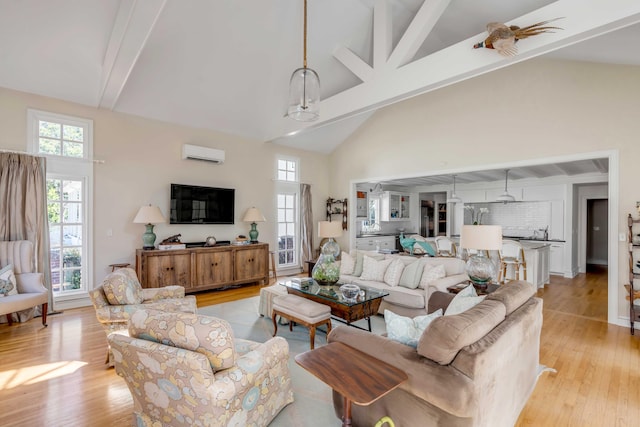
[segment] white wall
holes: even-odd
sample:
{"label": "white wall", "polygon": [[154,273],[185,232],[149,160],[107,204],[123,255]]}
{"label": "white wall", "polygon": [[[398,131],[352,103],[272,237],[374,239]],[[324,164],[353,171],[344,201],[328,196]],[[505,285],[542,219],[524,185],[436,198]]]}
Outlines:
{"label": "white wall", "polygon": [[[331,155],[331,191],[338,196],[348,193],[350,183],[355,180],[372,180],[481,169],[489,166],[515,164],[526,160],[543,159],[609,150],[619,153],[619,187],[617,205],[618,214],[612,224],[618,223],[621,233],[626,215],[634,209],[638,194],[640,146],[637,141],[640,130],[640,73],[638,67],[559,61],[541,59],[524,62],[455,85],[413,98],[378,111]],[[617,290],[625,280],[626,274],[618,275],[618,284],[610,283],[610,319],[628,316],[628,304]],[[627,261],[624,242],[617,242],[618,272],[624,271]]]}
{"label": "white wall", "polygon": [[[0,149],[26,150],[26,110],[30,108],[94,119],[94,158],[106,162],[94,166],[94,272],[89,285],[97,284],[110,271],[108,264],[119,262],[135,263],[135,250],[142,247],[141,237],[145,226],[131,223],[140,206],[147,204],[158,205],[168,219],[170,183],[177,183],[236,188],[235,225],[178,225],[160,224],[155,227],[157,242],[170,235],[182,233],[182,241],[202,241],[211,234],[219,240],[232,240],[239,234],[247,234],[250,227],[240,220],[248,207],[257,206],[265,216],[268,222],[258,224],[259,240],[270,244],[273,250],[276,246],[276,210],[273,181],[276,155],[287,155],[300,159],[301,181],[312,185],[314,221],[324,220],[325,201],[328,196],[328,156],[294,149],[278,145],[248,140],[212,131],[189,128],[0,88]],[[222,165],[181,159],[181,149],[183,142],[226,150],[226,162]],[[110,229],[113,236],[107,236]]]}

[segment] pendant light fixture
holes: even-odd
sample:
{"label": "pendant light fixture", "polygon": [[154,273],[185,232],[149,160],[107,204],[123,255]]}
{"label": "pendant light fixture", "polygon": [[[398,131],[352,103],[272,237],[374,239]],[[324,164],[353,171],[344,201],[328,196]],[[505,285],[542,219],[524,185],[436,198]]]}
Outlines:
{"label": "pendant light fixture", "polygon": [[452,203],[456,204],[458,203],[462,203],[462,199],[456,194],[456,175],[453,175],[453,190],[450,197],[448,198],[446,202],[448,203]]}
{"label": "pendant light fixture", "polygon": [[509,194],[507,189],[508,177],[509,169],[505,169],[505,189],[503,193],[496,199],[497,202],[501,202],[505,203],[509,202],[513,202],[515,201],[515,197]]}
{"label": "pendant light fixture", "polygon": [[317,120],[319,117],[320,95],[320,84],[318,74],[313,70],[307,67],[307,0],[304,0],[303,61],[303,67],[295,70],[292,75],[290,81],[289,103],[287,116],[298,121],[308,122]]}

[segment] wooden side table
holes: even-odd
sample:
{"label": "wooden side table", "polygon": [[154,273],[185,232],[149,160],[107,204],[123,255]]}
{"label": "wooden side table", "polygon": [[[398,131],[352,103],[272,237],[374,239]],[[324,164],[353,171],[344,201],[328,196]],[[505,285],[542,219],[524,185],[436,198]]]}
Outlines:
{"label": "wooden side table", "polygon": [[[376,358],[340,342],[332,342],[325,346],[298,355],[294,358],[298,364],[343,396],[344,412],[342,419],[342,426],[351,426],[351,402],[364,406],[369,405],[396,388],[409,378],[405,372]],[[329,359],[333,363],[326,363]]]}

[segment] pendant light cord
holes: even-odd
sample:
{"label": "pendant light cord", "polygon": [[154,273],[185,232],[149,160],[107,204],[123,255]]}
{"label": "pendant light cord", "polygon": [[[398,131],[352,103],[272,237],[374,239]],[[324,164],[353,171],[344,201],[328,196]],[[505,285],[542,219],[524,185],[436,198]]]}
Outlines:
{"label": "pendant light cord", "polygon": [[303,68],[307,69],[307,0],[304,0],[304,16],[303,49]]}

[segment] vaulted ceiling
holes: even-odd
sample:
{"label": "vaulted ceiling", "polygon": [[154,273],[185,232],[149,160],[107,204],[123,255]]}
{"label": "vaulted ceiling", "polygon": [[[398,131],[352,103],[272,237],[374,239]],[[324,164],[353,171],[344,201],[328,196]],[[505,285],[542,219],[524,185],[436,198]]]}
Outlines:
{"label": "vaulted ceiling", "polygon": [[[577,60],[640,65],[640,3],[636,0],[521,0],[517,1],[419,0],[309,0],[308,62],[321,79],[321,119],[315,123],[300,123],[284,117],[287,106],[289,77],[302,63],[302,0],[0,0],[0,48],[2,55],[0,86],[134,115],[322,152],[330,152],[369,118],[375,110],[392,103],[540,55]],[[562,30],[520,41],[516,57],[504,57],[489,49],[472,50],[473,44],[486,38],[485,25],[493,20],[521,26],[561,17],[556,23]]]}

